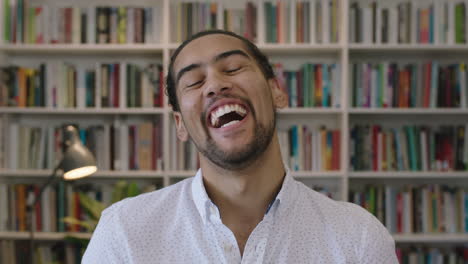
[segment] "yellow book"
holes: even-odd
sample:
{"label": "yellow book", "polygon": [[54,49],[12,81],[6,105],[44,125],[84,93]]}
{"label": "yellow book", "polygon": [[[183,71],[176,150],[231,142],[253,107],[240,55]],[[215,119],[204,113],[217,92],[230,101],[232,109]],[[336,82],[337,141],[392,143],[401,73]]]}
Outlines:
{"label": "yellow book", "polygon": [[126,36],[127,16],[127,10],[126,8],[121,6],[121,7],[118,8],[118,28],[117,32],[118,36],[118,43],[122,44],[125,43],[126,43]]}

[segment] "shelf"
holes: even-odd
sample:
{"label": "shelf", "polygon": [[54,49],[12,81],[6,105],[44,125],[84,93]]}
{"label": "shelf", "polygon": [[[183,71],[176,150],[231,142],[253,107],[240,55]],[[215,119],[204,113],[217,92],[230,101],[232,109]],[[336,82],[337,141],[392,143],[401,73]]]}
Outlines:
{"label": "shelf", "polygon": [[0,114],[4,113],[13,114],[42,114],[65,115],[86,115],[90,114],[94,115],[99,114],[99,115],[126,114],[130,115],[133,114],[161,114],[165,112],[165,108],[160,107],[152,108],[84,108],[80,109],[74,108],[57,108],[35,107],[0,107]]}
{"label": "shelf", "polygon": [[299,107],[295,108],[288,108],[280,109],[277,113],[284,114],[339,114],[343,112],[344,111],[339,108],[335,108],[327,107],[328,108],[322,107]]}
{"label": "shelf", "polygon": [[385,44],[363,44],[353,43],[348,45],[350,52],[370,52],[374,51],[385,52],[395,52],[393,51],[402,52],[414,52],[418,53],[437,52],[464,52],[468,53],[468,45],[464,44],[455,44],[451,45],[443,44]]}
{"label": "shelf", "polygon": [[[344,46],[338,43],[328,44],[308,44],[304,43],[294,44],[286,44],[280,43],[276,44],[270,43],[263,44],[257,44],[258,48],[264,52],[271,55],[274,54],[293,54],[316,53],[337,53],[343,50]],[[181,44],[176,43],[172,43],[168,45],[169,49],[174,50]]]}
{"label": "shelf", "polygon": [[[290,171],[290,173],[293,177],[302,178],[306,178],[327,179],[335,179],[344,177],[344,173],[340,171],[325,171],[321,172],[311,171]],[[168,171],[167,173],[170,177],[177,178],[186,178],[194,176],[198,172],[196,171]]]}
{"label": "shelf", "polygon": [[[69,232],[34,232],[34,240],[51,241],[56,241],[63,240],[65,237],[70,236],[76,237],[82,239],[91,239],[91,233]],[[0,231],[0,240],[29,240],[30,236],[29,232]]]}
{"label": "shelf", "polygon": [[[98,171],[94,174],[88,177],[87,179],[162,179],[164,173],[160,171],[141,171],[133,170],[131,171]],[[0,170],[0,177],[20,177],[29,178],[27,177],[36,178],[42,178],[50,176],[52,172],[51,170]]]}
{"label": "shelf", "polygon": [[367,171],[363,172],[349,172],[349,178],[354,179],[383,179],[381,178],[388,179],[446,179],[450,178],[461,179],[468,179],[468,171],[456,171],[448,172],[440,171],[442,172],[432,171],[419,172],[405,171],[388,171],[384,172],[374,171]]}
{"label": "shelf", "polygon": [[434,114],[437,115],[468,115],[468,108],[462,109],[464,108],[435,108],[437,109],[431,108],[351,108],[348,112],[351,114],[386,114],[405,115],[409,114],[422,115]]}
{"label": "shelf", "polygon": [[468,243],[468,234],[393,234],[393,237],[396,243],[464,243],[462,244]]}
{"label": "shelf", "polygon": [[0,46],[0,51],[9,54],[22,54],[20,55],[28,54],[67,54],[71,53],[76,54],[116,54],[124,52],[127,54],[162,54],[164,47],[162,44],[4,44]]}

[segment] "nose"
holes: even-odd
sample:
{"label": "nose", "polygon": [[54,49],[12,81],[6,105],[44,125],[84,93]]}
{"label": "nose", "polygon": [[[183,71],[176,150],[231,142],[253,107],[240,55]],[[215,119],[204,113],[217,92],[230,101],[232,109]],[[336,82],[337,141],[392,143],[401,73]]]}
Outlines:
{"label": "nose", "polygon": [[204,92],[206,97],[210,98],[222,93],[226,92],[232,88],[232,83],[226,79],[228,78],[224,76],[220,73],[212,73],[210,77],[209,75],[206,80],[207,82],[206,88]]}

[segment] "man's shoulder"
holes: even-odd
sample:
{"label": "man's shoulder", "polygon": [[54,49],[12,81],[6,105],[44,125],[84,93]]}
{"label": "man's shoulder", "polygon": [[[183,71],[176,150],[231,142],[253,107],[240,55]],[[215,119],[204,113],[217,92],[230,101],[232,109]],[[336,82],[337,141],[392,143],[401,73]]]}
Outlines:
{"label": "man's shoulder", "polygon": [[194,178],[189,178],[164,188],[147,193],[141,194],[134,197],[124,199],[112,205],[104,210],[102,214],[111,214],[118,217],[121,216],[133,216],[137,215],[142,216],[148,215],[149,216],[155,213],[162,212],[166,212],[172,208],[176,208],[178,204],[186,201],[186,199],[192,199],[188,197],[191,193],[191,184]]}
{"label": "man's shoulder", "polygon": [[331,218],[335,219],[339,219],[351,224],[353,223],[360,222],[364,220],[368,221],[371,214],[366,210],[360,206],[353,203],[342,201],[335,200],[308,187],[301,183],[298,183],[301,185],[303,196],[304,201],[307,207],[319,214],[319,216],[323,218],[323,220],[327,220]]}

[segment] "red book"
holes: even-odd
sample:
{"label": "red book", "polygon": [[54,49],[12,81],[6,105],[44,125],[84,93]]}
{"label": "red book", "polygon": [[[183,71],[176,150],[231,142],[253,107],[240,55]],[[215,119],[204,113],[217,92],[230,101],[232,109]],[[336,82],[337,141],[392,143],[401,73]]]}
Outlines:
{"label": "red book", "polygon": [[403,199],[402,194],[400,191],[397,195],[397,207],[396,205],[397,213],[397,233],[402,233],[403,231]]}
{"label": "red book", "polygon": [[376,125],[373,125],[372,128],[372,169],[375,171],[379,170],[378,169],[378,136],[380,129],[380,127]]}
{"label": "red book", "polygon": [[430,105],[430,97],[431,79],[431,75],[432,63],[430,62],[426,63],[425,63],[423,67],[423,79],[423,107],[428,108]]}
{"label": "red book", "polygon": [[64,8],[65,28],[65,43],[72,43],[72,12],[73,14],[71,6],[66,8]]}
{"label": "red book", "polygon": [[339,170],[340,168],[340,131],[338,130],[334,130],[332,136],[332,170]]}
{"label": "red book", "polygon": [[112,79],[113,77],[113,86],[114,84],[113,91],[114,91],[113,104],[114,107],[119,107],[119,94],[120,86],[119,88],[120,82],[119,84],[120,70],[120,64],[116,63],[115,65],[114,63],[114,69]]}
{"label": "red book", "polygon": [[[41,203],[39,202],[37,203],[36,204],[34,210],[35,210],[36,224],[36,231],[42,231],[42,220],[41,207]],[[34,186],[34,194],[36,198],[39,194],[39,188],[38,186]]]}

